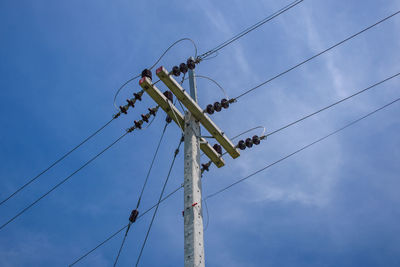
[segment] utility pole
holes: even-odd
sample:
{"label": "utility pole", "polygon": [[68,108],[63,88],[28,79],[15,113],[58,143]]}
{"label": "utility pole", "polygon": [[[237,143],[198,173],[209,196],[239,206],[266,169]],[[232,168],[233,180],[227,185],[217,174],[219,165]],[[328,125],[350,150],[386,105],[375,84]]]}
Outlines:
{"label": "utility pole", "polygon": [[[212,163],[219,168],[223,167],[226,164],[222,157],[222,146],[232,158],[236,158],[240,156],[238,149],[218,126],[211,120],[203,109],[197,104],[197,91],[194,70],[196,63],[193,58],[189,58],[186,64],[182,62],[179,66],[174,66],[171,72],[168,71],[162,66],[156,70],[156,74],[165,85],[169,88],[176,97],[187,109],[184,115],[177,109],[173,103],[171,92],[162,93],[152,82],[152,73],[148,70],[144,70],[139,84],[168,115],[184,132],[184,209],[183,213],[184,217],[184,267],[205,267],[203,227],[202,208],[202,193],[200,159],[200,150],[202,150]],[[190,94],[188,94],[181,84],[176,81],[172,76],[178,76],[182,73],[189,73]],[[200,124],[210,133],[218,144],[211,145],[200,135]],[[219,110],[221,110],[221,103],[214,103],[219,105]]]}
{"label": "utility pole", "polygon": [[[201,174],[200,165],[200,147],[199,143],[200,131],[200,124],[193,116],[190,111],[185,112],[184,149],[184,267],[198,267],[205,266],[203,229],[202,196]],[[194,70],[189,70],[190,95],[195,102],[197,102],[197,91]]]}

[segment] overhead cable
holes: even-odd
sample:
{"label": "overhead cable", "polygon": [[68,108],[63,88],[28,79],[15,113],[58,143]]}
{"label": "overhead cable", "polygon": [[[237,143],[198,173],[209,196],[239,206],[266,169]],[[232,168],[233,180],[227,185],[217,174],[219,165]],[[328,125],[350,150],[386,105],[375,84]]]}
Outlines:
{"label": "overhead cable", "polygon": [[[192,39],[188,38],[183,38],[176,41],[168,47],[156,61],[153,65],[148,68],[150,70],[152,70],[160,61],[171,48],[180,42],[184,41],[188,41],[192,43],[195,51],[195,58],[197,58],[197,47],[195,43]],[[120,110],[120,109],[116,104],[116,99],[121,90],[127,85],[131,82],[135,80],[141,76],[140,74],[128,80],[120,86],[116,93],[115,92],[113,103],[114,107],[118,110]]]}
{"label": "overhead cable", "polygon": [[295,69],[310,61],[323,54],[350,40],[363,33],[378,25],[395,16],[399,14],[400,12],[400,11],[398,11],[394,13],[375,23],[350,36],[339,42],[322,51],[303,61],[284,71],[263,82],[256,86],[246,91],[238,96],[233,99],[236,100],[251,92],[264,85],[274,80]]}
{"label": "overhead cable", "polygon": [[[112,234],[103,241],[101,242],[95,247],[80,257],[71,264],[68,266],[72,266],[74,265],[86,257],[93,252],[106,243],[118,234],[124,230],[128,227],[128,224],[116,231],[116,232]],[[177,192],[183,187],[181,186],[179,187],[178,187],[166,196],[160,201],[155,204],[144,212],[138,216],[137,220],[138,220],[145,215],[150,211],[156,207],[158,205],[166,200]]]}
{"label": "overhead cable", "polygon": [[295,0],[286,6],[253,25],[247,28],[241,32],[212,49],[202,54],[198,57],[199,60],[203,60],[208,57],[235,41],[252,31],[263,25],[268,22],[280,15],[284,13],[304,1],[305,0]]}
{"label": "overhead cable", "polygon": [[276,161],[252,173],[245,177],[240,179],[233,183],[209,195],[205,198],[207,200],[221,193],[242,182],[267,169],[281,162],[314,145],[340,132],[353,125],[370,116],[374,114],[395,103],[400,100],[400,97],[389,103],[365,115],[360,118],[349,123],[335,131],[334,131],[329,134],[324,136],[325,137],[320,138],[313,142],[295,151]]}
{"label": "overhead cable", "polygon": [[[269,133],[265,134],[263,133],[259,138],[259,140],[266,140],[266,138],[274,134],[283,130],[300,122],[317,114],[322,112],[347,100],[358,95],[367,91],[390,80],[399,76],[400,72],[396,74],[395,74],[384,79],[368,87],[358,91],[348,96],[337,101],[322,108],[303,117],[284,126]],[[208,162],[202,165],[202,167],[201,172],[208,171],[212,163],[211,161]],[[241,133],[240,134],[233,137],[232,139],[234,139],[246,133],[258,128],[264,128],[265,132],[265,128],[261,126],[259,126],[246,131]],[[245,146],[243,146],[244,141],[242,140],[238,143],[237,147],[240,147],[245,148]],[[221,155],[223,155],[227,154],[227,152],[225,152]]]}
{"label": "overhead cable", "polygon": [[[130,133],[136,129],[141,129],[141,125],[143,124],[143,120],[138,120],[140,121],[134,121],[135,125],[126,130],[127,131],[104,149],[76,170],[71,174],[58,183],[48,191],[26,207],[19,212],[13,217],[7,221],[7,222],[0,226],[0,230],[13,221],[21,215],[32,207],[41,200],[52,192],[61,185],[67,181],[76,174],[88,165],[106,151],[118,142],[123,138],[129,133]],[[154,109],[150,109],[149,114],[154,114],[155,116]]]}
{"label": "overhead cable", "polygon": [[[174,156],[169,169],[168,174],[166,178],[161,192],[159,198],[158,203],[160,203],[162,199],[165,189],[167,184],[173,167],[181,145],[184,140],[183,135],[182,136],[179,143],[177,148],[174,153]],[[137,267],[140,261],[141,256],[143,252],[145,246],[154,221],[156,215],[159,207],[159,204],[157,204],[154,212],[144,240],[138,257],[136,263],[136,267]]]}
{"label": "overhead cable", "polygon": [[[162,134],[158,143],[154,154],[149,168],[143,185],[140,194],[138,198],[137,203],[135,210],[137,211],[137,214],[139,214],[139,208],[143,194],[149,178],[150,174],[156,158],[157,157],[160,146],[165,135],[166,129],[169,124],[167,123],[166,123],[163,129]],[[125,243],[126,239],[127,236],[131,226],[134,221],[129,221],[129,223],[122,241],[119,249],[118,253],[114,262],[114,266],[116,266],[123,247]]]}
{"label": "overhead cable", "polygon": [[18,188],[17,190],[7,197],[0,202],[0,206],[6,202],[17,194],[22,190],[41,176],[64,159],[69,155],[76,150],[85,143],[110,124],[114,119],[113,117],[112,119],[105,124],[76,146],[61,157],[58,159],[45,169],[27,182],[23,185]]}

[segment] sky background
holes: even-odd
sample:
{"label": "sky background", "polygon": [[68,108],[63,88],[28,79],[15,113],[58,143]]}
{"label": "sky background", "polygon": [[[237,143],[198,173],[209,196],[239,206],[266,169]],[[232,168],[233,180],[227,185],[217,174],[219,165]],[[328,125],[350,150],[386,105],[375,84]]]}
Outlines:
{"label": "sky background", "polygon": [[[186,36],[196,42],[199,53],[203,53],[284,6],[291,1],[111,1],[98,0],[76,1],[20,1],[2,0],[0,4],[0,126],[0,199],[6,197],[109,120],[115,112],[112,102],[115,91],[122,83],[152,64],[171,43]],[[208,201],[209,214],[204,213],[206,265],[214,266],[400,266],[400,134],[400,104],[395,104],[348,129],[255,176]],[[123,226],[135,205],[164,123],[165,116],[161,111],[150,128],[132,133],[20,217],[0,231],[0,266],[66,266]],[[229,137],[251,128],[262,125],[272,131],[400,71],[400,14],[341,46],[245,96],[227,110],[211,116]],[[399,0],[324,0],[307,0],[296,7],[223,49],[216,58],[202,62],[196,68],[196,74],[206,75],[218,81],[231,98],[400,9]],[[226,166],[218,169],[213,165],[203,180],[203,194],[208,195],[399,97],[400,78],[396,78],[346,102],[272,136],[260,145],[244,151],[234,160],[225,155]],[[0,225],[6,221],[117,138],[154,103],[146,94],[143,100],[77,151],[0,208]],[[183,266],[183,192],[180,191],[161,205],[141,261],[141,266]],[[157,200],[180,136],[178,126],[171,124],[168,128],[142,201],[141,212],[153,205]],[[132,226],[118,266],[134,266],[151,217],[149,213]],[[121,233],[75,266],[111,266],[117,253],[123,234]],[[169,69],[194,55],[193,46],[184,41],[172,49],[159,64]],[[203,107],[220,99],[224,96],[217,87],[206,80],[198,79],[199,104]],[[171,192],[183,182],[182,148],[165,193]],[[122,91],[116,101],[120,104],[140,89],[136,80]],[[263,132],[259,129],[242,138]]]}

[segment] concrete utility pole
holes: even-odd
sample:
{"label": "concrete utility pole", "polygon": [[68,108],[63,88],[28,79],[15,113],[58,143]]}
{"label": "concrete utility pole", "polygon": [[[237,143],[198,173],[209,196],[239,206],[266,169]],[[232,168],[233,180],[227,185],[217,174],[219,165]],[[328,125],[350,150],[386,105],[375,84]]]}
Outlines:
{"label": "concrete utility pole", "polygon": [[[202,188],[201,181],[200,158],[200,147],[199,143],[200,131],[200,125],[192,115],[190,111],[185,112],[184,149],[184,266],[186,267],[205,266],[203,228],[202,201]],[[197,92],[196,83],[193,70],[189,70],[190,95],[197,103]]]}
{"label": "concrete utility pole", "polygon": [[[205,113],[207,112],[197,104],[197,91],[194,70],[194,58],[189,58],[187,64],[183,63],[179,67],[175,66],[173,69],[181,69],[182,73],[189,72],[190,96],[172,76],[180,76],[179,70],[170,73],[162,66],[156,70],[156,74],[160,79],[172,92],[177,98],[187,109],[184,115],[177,109],[171,100],[166,97],[152,82],[151,78],[151,74],[143,75],[139,84],[168,115],[184,132],[184,139],[185,143],[184,148],[184,267],[205,267],[203,227],[202,208],[202,193],[200,159],[200,148],[213,164],[219,168],[225,165],[222,155],[221,145],[232,158],[237,158],[240,154],[237,148],[225,134]],[[210,133],[218,144],[211,146],[200,134],[200,123]]]}

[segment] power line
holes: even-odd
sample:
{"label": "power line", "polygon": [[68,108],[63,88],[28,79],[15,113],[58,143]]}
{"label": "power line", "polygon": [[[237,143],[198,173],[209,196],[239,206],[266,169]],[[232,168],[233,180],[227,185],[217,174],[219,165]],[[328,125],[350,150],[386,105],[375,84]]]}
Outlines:
{"label": "power line", "polygon": [[49,194],[57,188],[64,183],[81,170],[93,161],[107,150],[110,148],[128,134],[128,132],[121,136],[104,149],[102,151],[92,158],[79,168],[70,175],[57,184],[48,191],[33,202],[22,210],[9,220],[7,222],[0,226],[0,230],[13,221],[33,206],[38,202]]}
{"label": "power line", "polygon": [[6,198],[0,202],[0,206],[6,202],[13,197],[27,186],[33,182],[48,171],[49,170],[56,165],[81,146],[89,140],[106,127],[116,118],[113,118],[105,124],[84,140],[72,149],[57,160],[54,162],[40,173],[31,179],[26,183],[20,187],[14,192]]}
{"label": "power line", "polygon": [[273,166],[302,151],[326,139],[331,136],[336,134],[349,127],[370,116],[374,114],[395,103],[400,100],[400,98],[398,98],[393,101],[369,113],[358,119],[353,121],[323,137],[295,151],[276,161],[254,172],[243,178],[242,178],[226,187],[223,188],[211,194],[205,198],[206,200],[217,195],[238,184],[265,170]]}
{"label": "power line", "polygon": [[[179,149],[184,139],[183,140],[183,136],[182,136],[179,143],[177,148],[175,151],[174,156],[169,169],[168,174],[165,181],[159,198],[158,203],[160,203],[170,176],[171,172],[175,162],[177,156],[179,152]],[[141,250],[137,259],[136,263],[136,267],[138,266],[142,254],[146,243],[150,232],[156,215],[159,207],[159,204],[157,204],[147,232],[141,248]]]}
{"label": "power line", "polygon": [[140,202],[144,192],[146,186],[151,172],[153,166],[157,155],[162,141],[166,131],[166,129],[169,124],[167,123],[166,123],[163,129],[162,134],[159,141],[155,152],[151,163],[147,174],[145,180],[144,185],[143,183],[142,189],[137,202],[136,209],[138,209],[140,205]]}
{"label": "power line", "polygon": [[127,224],[107,238],[94,248],[79,258],[71,264],[68,266],[72,266],[74,265],[87,256],[91,253],[95,251],[96,249],[100,247],[104,244],[110,240],[115,236],[121,232],[128,227],[128,224]]}
{"label": "power line", "polygon": [[198,57],[201,61],[223,48],[242,37],[252,31],[282,14],[294,7],[304,1],[305,0],[296,0],[272,14],[260,21],[244,30],[231,38],[225,41],[219,45],[212,49],[204,53]]}
{"label": "power line", "polygon": [[[68,266],[72,266],[74,265],[83,259],[96,250],[114,237],[128,227],[129,224],[126,225],[112,234],[103,241],[100,243],[95,247],[80,257],[71,264]],[[153,209],[158,205],[166,200],[177,192],[183,187],[181,186],[180,186],[166,196],[160,201],[155,204],[140,215],[138,216],[137,220],[138,220],[146,214]]]}
{"label": "power line", "polygon": [[[195,58],[197,58],[197,48],[196,44],[192,39],[188,38],[183,38],[176,41],[167,48],[163,53],[149,69],[150,70],[154,68],[160,61],[171,48],[180,42],[185,41],[189,41],[193,44],[195,51]],[[127,85],[131,82],[135,80],[141,76],[140,74],[128,80],[119,87],[121,88],[119,88],[114,96],[113,104],[116,109],[119,110],[118,106],[116,104],[116,99],[121,90]]]}
{"label": "power line", "polygon": [[304,120],[321,112],[330,108],[347,100],[362,93],[375,87],[398,76],[400,75],[400,72],[387,78],[355,93],[331,104],[320,109],[295,121],[280,128],[272,132],[265,135],[267,137],[285,129]]}
{"label": "power line", "polygon": [[[140,129],[142,128],[143,120],[138,120],[140,121],[135,121],[135,125],[126,130],[126,133],[122,135],[104,149],[84,164],[60,182],[53,187],[48,191],[33,202],[22,210],[9,220],[7,222],[0,226],[0,230],[13,221],[33,206],[38,202],[64,183],[81,170],[88,165],[102,154],[127,135],[136,129]],[[145,115],[142,115],[142,119],[144,117],[148,119],[151,115],[155,116],[158,109],[159,108],[151,108],[153,109],[149,109],[149,113]]]}
{"label": "power line", "polygon": [[[166,129],[170,122],[167,119],[161,136],[155,152],[151,163],[143,185],[142,188],[140,195],[137,202],[136,209],[132,211],[131,215],[129,219],[129,223],[122,241],[119,249],[118,253],[114,262],[114,267],[116,266],[120,255],[126,240],[129,231],[132,224],[136,221],[136,217],[138,216],[139,212],[138,210],[140,205],[141,199],[142,197],[153,166],[160,147],[162,141],[165,133]],[[184,76],[182,80],[183,81],[180,82],[181,86],[184,80]],[[153,84],[157,84],[160,80],[158,80],[158,81]],[[176,99],[174,104],[175,104],[178,99]],[[196,56],[197,54],[197,48],[196,50]]]}
{"label": "power line", "polygon": [[[395,74],[384,79],[368,87],[358,91],[329,105],[322,108],[303,117],[284,126],[264,135],[264,133],[260,136],[261,140],[283,130],[300,122],[317,114],[322,112],[347,100],[375,87],[396,77],[400,75],[400,71],[399,73]],[[258,126],[245,131],[233,137],[232,136],[232,140],[237,138],[238,137],[255,129],[260,128],[264,128],[264,132],[265,132],[265,127],[259,126]],[[227,154],[227,152],[225,152],[221,155],[223,155]],[[211,165],[211,161],[207,163],[207,164]]]}
{"label": "power line", "polygon": [[[137,202],[136,209],[137,211],[139,208],[140,204],[142,196],[143,196],[144,190],[148,181],[150,174],[156,158],[157,157],[160,146],[166,131],[166,127],[170,124],[166,123],[163,129],[162,134],[159,141],[154,154],[148,171],[140,194]],[[114,267],[116,266],[123,247],[125,243],[126,239],[127,236],[131,226],[132,222],[129,222],[128,228],[127,228],[124,236],[119,249],[118,253],[114,262]]]}
{"label": "power line", "polygon": [[398,11],[394,13],[375,23],[350,36],[345,39],[326,49],[316,54],[288,69],[271,78],[252,88],[246,91],[238,96],[233,99],[236,100],[247,94],[268,83],[299,67],[306,63],[323,54],[344,43],[350,40],[376,26],[395,16],[400,13],[400,11]]}
{"label": "power line", "polygon": [[[383,80],[353,94],[349,96],[327,106],[303,117],[278,129],[272,132],[267,134],[266,136],[270,136],[289,127],[302,121],[323,111],[336,105],[346,100],[370,89],[385,82],[398,76],[400,73],[391,76]],[[117,233],[115,233],[108,238],[86,254],[77,260],[74,264],[88,255],[99,247],[120,232],[119,230]],[[398,101],[398,99],[393,102],[371,113],[366,116],[365,117],[369,116],[378,111],[392,104],[397,101]],[[160,202],[158,204],[162,202],[169,197],[178,191],[181,187],[179,187],[176,189]],[[149,209],[137,218],[139,218],[143,216],[149,211],[158,205],[156,204]],[[261,127],[256,127],[244,132],[245,133],[249,131]]]}

